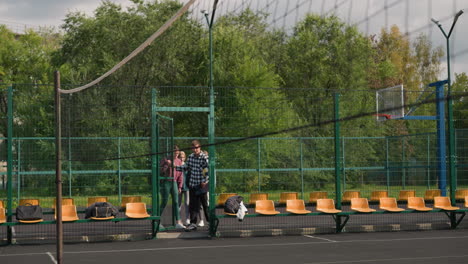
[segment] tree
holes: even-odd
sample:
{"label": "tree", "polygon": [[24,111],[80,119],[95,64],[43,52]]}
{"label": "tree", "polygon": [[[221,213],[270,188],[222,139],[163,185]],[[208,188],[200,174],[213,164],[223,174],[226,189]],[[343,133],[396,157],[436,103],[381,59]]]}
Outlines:
{"label": "tree", "polygon": [[468,97],[464,96],[468,91],[468,78],[467,74],[463,72],[459,74],[455,73],[455,80],[452,86],[452,96],[456,97],[453,101],[454,107],[454,117],[455,125],[457,129],[466,129],[468,126],[468,111],[466,111],[468,104]]}
{"label": "tree", "polygon": [[[285,93],[291,99],[295,109],[306,122],[312,124],[318,124],[323,121],[333,119],[333,93],[338,92],[349,102],[353,103],[353,110],[362,111],[366,106],[360,105],[364,98],[352,99],[358,94],[350,92],[355,89],[362,89],[367,86],[367,73],[371,65],[371,53],[370,42],[353,27],[347,25],[334,16],[324,17],[316,15],[309,15],[302,21],[298,22],[291,37],[286,43],[287,58],[280,72],[284,81]],[[316,127],[308,133],[314,136],[328,136],[332,133],[329,127]],[[343,116],[350,114],[350,108],[343,105]]]}

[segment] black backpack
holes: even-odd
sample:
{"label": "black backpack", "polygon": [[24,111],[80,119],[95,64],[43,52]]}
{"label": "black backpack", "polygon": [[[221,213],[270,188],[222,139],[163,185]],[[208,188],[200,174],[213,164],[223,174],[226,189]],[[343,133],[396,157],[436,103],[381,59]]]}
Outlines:
{"label": "black backpack", "polygon": [[232,214],[237,214],[238,211],[240,207],[240,203],[243,201],[243,197],[241,196],[230,196],[226,201],[224,207],[224,212]]}

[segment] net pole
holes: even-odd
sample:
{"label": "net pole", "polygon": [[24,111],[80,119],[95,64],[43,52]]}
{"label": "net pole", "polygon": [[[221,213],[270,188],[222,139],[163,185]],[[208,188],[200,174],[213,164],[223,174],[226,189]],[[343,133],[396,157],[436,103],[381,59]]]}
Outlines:
{"label": "net pole", "polygon": [[60,95],[60,72],[55,70],[54,75],[55,104],[55,134],[56,156],[56,202],[55,206],[56,222],[56,238],[57,242],[56,247],[56,259],[58,264],[62,264],[63,250],[63,236],[62,213],[62,190],[61,167],[61,109],[60,102],[61,104]]}

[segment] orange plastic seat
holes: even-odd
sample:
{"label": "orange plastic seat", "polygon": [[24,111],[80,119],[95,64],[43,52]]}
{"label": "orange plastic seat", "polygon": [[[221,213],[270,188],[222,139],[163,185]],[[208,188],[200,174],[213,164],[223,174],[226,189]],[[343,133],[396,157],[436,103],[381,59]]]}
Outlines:
{"label": "orange plastic seat", "polygon": [[[62,206],[67,205],[75,205],[74,203],[74,199],[72,198],[62,198]],[[56,203],[56,199],[55,197],[52,205],[52,208],[55,209]]]}
{"label": "orange plastic seat", "polygon": [[[79,220],[78,213],[77,215],[77,210],[75,205],[62,205],[62,222],[70,222],[74,221]],[[54,216],[56,220],[57,219],[56,214]]]}
{"label": "orange plastic seat", "polygon": [[433,209],[428,207],[427,206],[426,208],[424,199],[421,197],[408,197],[408,208],[411,209],[418,211],[430,211]]}
{"label": "orange plastic seat", "polygon": [[88,197],[88,201],[87,205],[88,207],[92,204],[98,202],[107,202],[107,197]]}
{"label": "orange plastic seat", "polygon": [[406,210],[402,208],[398,208],[396,199],[391,197],[383,197],[385,198],[380,198],[379,203],[379,208],[386,211],[393,212],[400,212]]}
{"label": "orange plastic seat", "polygon": [[216,205],[220,206],[224,206],[226,201],[229,197],[235,196],[238,194],[236,193],[221,193],[220,195],[219,193],[218,200],[218,204]]}
{"label": "orange plastic seat", "polygon": [[452,206],[451,202],[449,197],[436,196],[435,198],[434,196],[434,207],[437,208],[442,209],[447,211],[451,211],[461,209],[458,207]]}
{"label": "orange plastic seat", "polygon": [[370,208],[368,202],[367,198],[352,198],[351,201],[351,209],[359,212],[368,213],[376,211],[375,209]]}
{"label": "orange plastic seat", "polygon": [[295,214],[307,214],[312,212],[310,210],[306,210],[304,201],[303,200],[299,200],[295,199],[297,200],[287,200],[286,203],[286,211]]}
{"label": "orange plastic seat", "polygon": [[465,207],[468,207],[468,196],[465,196]]}
{"label": "orange plastic seat", "polygon": [[361,191],[346,191],[343,193],[342,202],[352,202],[350,201],[354,198],[359,198],[361,197],[360,192]]}
{"label": "orange plastic seat", "polygon": [[142,197],[140,196],[129,196],[125,197],[122,197],[121,203],[121,207],[124,208],[126,208],[126,204],[129,203],[141,203],[142,201]]}
{"label": "orange plastic seat", "polygon": [[255,209],[256,213],[264,215],[276,215],[280,213],[280,212],[275,210],[274,202],[271,200],[257,200]]}
{"label": "orange plastic seat", "polygon": [[6,212],[5,208],[1,207],[0,208],[0,224],[3,223],[7,222],[6,221]]}
{"label": "orange plastic seat", "polygon": [[464,200],[467,195],[468,197],[468,189],[459,189],[461,190],[456,190],[455,199],[458,200]]}
{"label": "orange plastic seat", "polygon": [[44,220],[42,219],[39,219],[35,220],[18,220],[19,222],[24,223],[30,224],[42,222]]}
{"label": "orange plastic seat", "polygon": [[380,201],[380,198],[388,198],[388,191],[384,191],[380,190],[381,191],[372,191],[370,199],[370,201]]}
{"label": "orange plastic seat", "polygon": [[141,202],[138,202],[134,203],[127,203],[126,206],[126,211],[125,213],[127,217],[132,218],[146,218],[150,216],[147,212],[146,204]]}
{"label": "orange plastic seat", "polygon": [[317,203],[317,200],[320,199],[327,199],[328,197],[328,195],[326,191],[314,191],[316,192],[311,192],[309,195],[309,203]]}
{"label": "orange plastic seat", "polygon": [[298,198],[298,193],[296,192],[282,192],[280,195],[279,203],[282,204],[286,204],[287,200],[297,200]]}
{"label": "orange plastic seat", "polygon": [[416,195],[416,194],[415,190],[400,190],[399,194],[398,201],[408,201],[408,198],[411,197],[415,197]]}
{"label": "orange plastic seat", "polygon": [[427,201],[434,201],[434,197],[441,196],[441,190],[437,189],[430,189],[432,190],[427,190],[425,191],[424,200]]}
{"label": "orange plastic seat", "polygon": [[335,208],[334,200],[332,199],[318,199],[317,202],[316,210],[320,212],[331,214],[335,214],[341,212],[343,212],[342,211]]}
{"label": "orange plastic seat", "polygon": [[0,200],[0,208],[4,208],[4,204],[3,200]]}
{"label": "orange plastic seat", "polygon": [[256,205],[256,201],[259,200],[268,200],[268,193],[251,193],[249,199],[249,204],[252,205]]}
{"label": "orange plastic seat", "polygon": [[40,205],[39,203],[39,199],[20,199],[19,205],[24,205],[28,204],[35,205]]}

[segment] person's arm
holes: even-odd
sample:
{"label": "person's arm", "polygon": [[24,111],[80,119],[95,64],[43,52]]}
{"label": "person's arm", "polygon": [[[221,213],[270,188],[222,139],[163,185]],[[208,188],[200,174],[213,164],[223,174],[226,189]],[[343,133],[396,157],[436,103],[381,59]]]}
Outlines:
{"label": "person's arm", "polygon": [[207,157],[205,154],[204,159],[201,165],[202,169],[203,172],[202,173],[206,170],[206,174],[205,175],[207,176],[203,177],[203,178],[202,182],[206,184],[207,183],[209,182],[209,168],[208,164],[209,166],[208,155]]}
{"label": "person's arm", "polygon": [[179,166],[175,166],[176,171],[187,171],[188,169],[187,163],[183,163],[185,164]]}
{"label": "person's arm", "polygon": [[168,170],[170,166],[170,161],[166,159],[168,158],[163,158],[160,162],[160,171],[162,175],[168,175]]}

